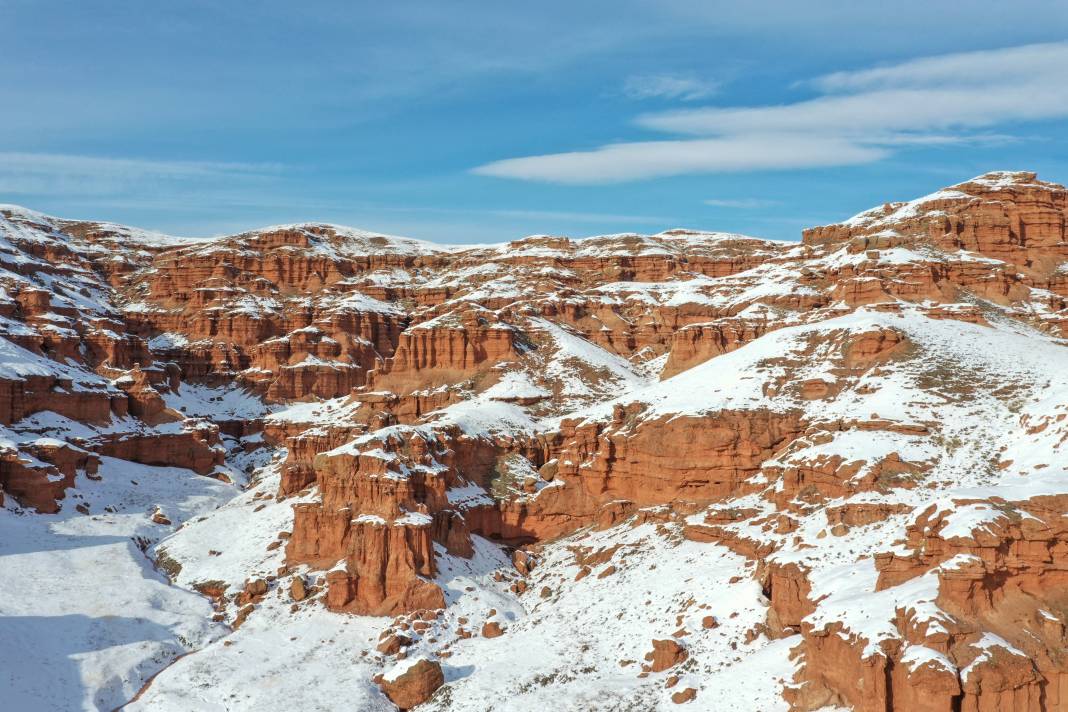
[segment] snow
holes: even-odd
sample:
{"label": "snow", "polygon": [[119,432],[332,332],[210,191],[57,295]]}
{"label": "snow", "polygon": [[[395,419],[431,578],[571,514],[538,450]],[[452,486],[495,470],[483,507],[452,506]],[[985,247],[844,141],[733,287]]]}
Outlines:
{"label": "snow", "polygon": [[798,440],[784,453],[765,462],[765,466],[786,466],[824,461],[837,457],[845,464],[861,463],[860,469],[853,475],[853,479],[861,479],[869,473],[873,466],[892,455],[897,455],[902,461],[910,463],[930,463],[941,453],[937,447],[922,437],[891,431],[875,431],[853,428],[831,433],[828,440],[813,444],[803,438]]}
{"label": "snow", "polygon": [[1014,647],[1007,641],[995,634],[987,631],[983,632],[979,640],[970,645],[980,651],[977,657],[960,672],[961,679],[966,682],[979,665],[990,660],[992,656],[990,651],[995,648],[999,648],[1011,655],[1027,658],[1026,654]]}
{"label": "snow", "polygon": [[[946,525],[939,531],[939,535],[946,540],[958,538],[971,539],[973,534],[976,530],[988,530],[991,524],[1007,517],[1005,513],[985,503],[977,503],[968,505],[949,505],[949,513],[946,519]],[[936,502],[936,507],[940,504]]]}
{"label": "snow", "polygon": [[110,710],[131,698],[145,680],[177,657],[222,636],[224,628],[210,622],[211,608],[202,596],[170,585],[155,569],[136,542],[157,540],[170,529],[150,522],[150,514],[159,505],[177,525],[224,502],[235,492],[232,487],[178,468],[151,467],[103,457],[98,483],[79,476],[74,498],[89,505],[90,516],[75,512],[74,501],[66,501],[57,515],[30,515],[9,507],[0,509],[0,641],[0,696],[6,708],[24,710],[67,709]]}
{"label": "snow", "polygon": [[601,348],[557,325],[545,319],[531,318],[530,325],[534,329],[543,331],[552,341],[555,347],[553,355],[544,372],[545,377],[561,380],[563,394],[571,396],[582,396],[590,393],[589,379],[576,371],[576,362],[583,369],[603,370],[618,386],[628,390],[634,387],[645,385],[646,380],[636,373],[632,365],[626,360]]}
{"label": "snow", "polygon": [[[695,709],[748,710],[787,710],[780,691],[795,669],[788,655],[797,637],[772,642],[762,637],[748,645],[740,644],[746,629],[764,620],[766,604],[743,559],[719,546],[662,538],[651,524],[632,528],[625,525],[608,531],[578,534],[549,545],[528,581],[529,590],[516,604],[494,589],[490,573],[500,560],[486,541],[476,538],[477,552],[472,562],[442,555],[440,577],[450,599],[443,627],[455,628],[457,619],[466,616],[477,631],[492,607],[507,631],[501,638],[456,640],[445,663],[451,705],[437,698],[426,704],[427,710],[509,710],[539,712],[545,709],[615,710],[620,709],[673,709],[669,690],[664,689],[665,672],[639,679],[640,665],[653,639],[668,638],[677,628],[676,615],[690,634],[681,639],[692,653],[689,661],[673,672],[683,676],[676,690],[691,686],[699,690]],[[621,545],[609,563],[617,567],[614,574],[599,578],[607,562],[579,581],[573,581],[579,570],[571,550],[576,544],[596,549]],[[434,648],[426,636],[415,644],[415,655],[426,654]],[[701,618],[714,614],[721,625],[713,630],[702,629]],[[539,592],[546,585],[553,591],[548,598],[541,598]]]}
{"label": "snow", "polygon": [[549,391],[534,384],[529,375],[517,372],[508,372],[503,374],[500,380],[483,393],[485,397],[495,400],[503,400],[526,399],[545,397],[551,395]]}
{"label": "snow", "polygon": [[334,614],[317,605],[303,607],[296,613],[289,612],[289,602],[279,589],[274,589],[241,628],[222,640],[180,660],[158,676],[140,699],[123,709],[133,712],[229,712],[233,710],[264,710],[297,708],[307,712],[333,712],[341,702],[348,709],[370,712],[395,712],[395,708],[370,679],[378,672],[377,665],[361,655],[373,648],[386,620]]}
{"label": "snow", "polygon": [[950,618],[934,604],[938,594],[938,572],[930,572],[902,584],[880,591],[875,591],[876,572],[873,559],[867,558],[853,563],[827,567],[810,573],[811,599],[820,602],[816,612],[804,619],[818,629],[839,623],[843,625],[842,636],[855,635],[866,641],[864,657],[880,654],[879,643],[884,640],[897,639],[900,635],[887,613],[901,608],[911,615],[916,623],[925,622],[937,623]]}
{"label": "snow", "polygon": [[182,383],[176,392],[165,392],[163,397],[167,407],[175,409],[190,417],[205,417],[217,422],[227,420],[253,420],[267,415],[279,406],[266,406],[260,398],[245,390],[233,387],[211,387],[198,384]]}
{"label": "snow", "polygon": [[977,184],[993,188],[1005,188],[1017,186],[1038,187],[1049,189],[1048,185],[1036,180],[1034,174],[1026,171],[1005,171],[992,171],[971,179],[965,183]]}
{"label": "snow", "polygon": [[[280,700],[300,700],[301,710],[334,710],[340,698],[357,709],[383,712],[395,709],[370,680],[375,671],[361,656],[374,645],[385,620],[336,615],[315,604],[291,613],[288,592],[274,586],[252,616],[236,631],[206,643],[173,664],[154,679],[141,698],[124,709],[183,712],[190,710],[276,709]],[[152,553],[162,553],[182,566],[174,582],[185,590],[204,582],[220,582],[236,592],[248,578],[272,576],[284,562],[284,547],[266,550],[280,531],[292,531],[292,505],[301,498],[275,502],[281,460],[276,460],[258,473],[252,486],[213,511],[205,512],[158,544]]]}
{"label": "snow", "polygon": [[[189,339],[183,335],[177,333],[165,332],[154,337],[148,341],[149,348],[156,350],[175,349],[185,347],[189,345]],[[126,311],[138,311],[137,305],[131,304],[126,306]]]}
{"label": "snow", "polygon": [[309,425],[325,425],[345,421],[351,418],[361,403],[350,401],[347,396],[324,401],[315,402],[291,403],[266,417],[265,422],[292,423],[299,423]]}
{"label": "snow", "polygon": [[383,675],[384,679],[391,682],[396,680],[416,664],[429,659],[425,657],[413,657],[399,661]]}
{"label": "snow", "polygon": [[454,404],[430,414],[431,422],[443,425],[455,424],[468,435],[474,437],[491,436],[497,433],[520,434],[530,434],[535,432],[537,428],[536,421],[520,406],[496,400],[491,396],[484,395]]}
{"label": "snow", "polygon": [[941,201],[969,200],[974,197],[960,190],[950,189],[945,189],[907,202],[891,204],[892,211],[884,215],[881,207],[872,209],[861,213],[847,220],[842,224],[850,227],[887,225],[901,222],[918,216],[928,204]]}
{"label": "snow", "polygon": [[105,379],[83,370],[65,365],[38,355],[5,339],[0,339],[0,378],[16,380],[32,376],[51,376],[73,380],[75,389],[83,389],[87,387],[103,388],[106,384]]}
{"label": "snow", "polygon": [[947,656],[937,651],[922,645],[908,645],[902,656],[900,662],[908,667],[910,671],[926,666],[940,668],[955,673],[957,668]]}
{"label": "snow", "polygon": [[489,505],[493,503],[492,499],[483,488],[475,484],[469,483],[463,486],[450,488],[446,493],[448,501],[454,506],[460,509],[472,508],[484,505]]}
{"label": "snow", "polygon": [[395,315],[403,315],[403,311],[398,305],[381,301],[358,292],[351,292],[346,294],[330,306],[336,310],[353,310],[361,312],[370,312]]}
{"label": "snow", "polygon": [[[230,586],[232,591],[240,589],[247,578],[274,574],[284,562],[284,549],[267,550],[267,546],[277,538],[278,531],[292,531],[292,505],[302,499],[278,502],[272,497],[278,489],[280,461],[275,461],[260,472],[255,485],[246,491],[238,493],[223,505],[193,521],[191,525],[182,527],[156,545],[151,553],[156,556],[162,551],[169,558],[182,564],[182,569],[173,579],[176,584],[192,589],[198,582],[217,581]],[[265,493],[272,495],[270,499],[253,499]]]}

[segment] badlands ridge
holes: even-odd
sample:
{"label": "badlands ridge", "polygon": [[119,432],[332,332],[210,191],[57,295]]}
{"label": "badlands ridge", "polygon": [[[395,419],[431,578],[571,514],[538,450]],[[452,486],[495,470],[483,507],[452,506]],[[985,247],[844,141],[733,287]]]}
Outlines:
{"label": "badlands ridge", "polygon": [[906,203],[887,203],[838,224],[806,230],[799,243],[687,230],[571,239],[541,235],[495,246],[445,246],[322,224],[289,225],[207,240],[173,238],[111,224],[61,219],[0,205],[0,694],[14,709],[255,710],[819,710],[969,712],[1068,710],[1068,190],[1027,173],[999,171]]}

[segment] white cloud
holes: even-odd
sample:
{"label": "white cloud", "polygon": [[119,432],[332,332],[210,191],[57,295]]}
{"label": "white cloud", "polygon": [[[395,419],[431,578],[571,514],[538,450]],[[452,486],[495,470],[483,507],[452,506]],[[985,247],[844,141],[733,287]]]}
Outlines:
{"label": "white cloud", "polygon": [[689,173],[770,170],[849,165],[882,160],[900,146],[1002,141],[1007,137],[982,131],[1014,122],[1068,117],[1068,81],[1064,81],[1064,67],[1068,66],[1068,43],[1050,43],[979,52],[958,53],[914,60],[884,67],[829,74],[806,83],[822,93],[815,98],[780,105],[698,108],[650,113],[638,117],[635,123],[644,128],[691,138],[660,141],[611,144],[587,151],[500,160],[474,169],[480,174],[564,183],[603,183]]}
{"label": "white cloud", "polygon": [[1061,81],[1059,86],[1028,82],[995,87],[890,89],[821,97],[813,100],[786,105],[719,109],[715,108],[667,112],[639,117],[638,124],[661,131],[703,136],[757,132],[785,132],[830,133],[878,142],[901,132],[943,131],[947,129],[987,127],[1009,121],[1043,119],[1068,115],[1068,83]]}
{"label": "white cloud", "polygon": [[984,86],[1014,82],[1031,77],[1038,79],[1056,79],[1063,76],[1063,68],[1068,65],[1068,41],[953,54],[921,58],[893,65],[856,71],[835,72],[812,80],[808,83],[826,92],[852,91],[876,88],[931,86],[935,85],[958,86]]}
{"label": "white cloud", "polygon": [[707,98],[715,94],[719,86],[718,82],[703,80],[691,75],[654,74],[652,75],[635,75],[627,78],[622,89],[624,95],[634,100],[667,99],[686,101],[694,101]]}
{"label": "white cloud", "polygon": [[867,163],[888,155],[883,148],[860,145],[833,137],[781,134],[751,134],[705,139],[611,144],[587,151],[508,159],[487,164],[473,169],[477,174],[549,182],[579,184],[620,182],[637,179],[703,172],[734,172],[756,170],[772,170]]}

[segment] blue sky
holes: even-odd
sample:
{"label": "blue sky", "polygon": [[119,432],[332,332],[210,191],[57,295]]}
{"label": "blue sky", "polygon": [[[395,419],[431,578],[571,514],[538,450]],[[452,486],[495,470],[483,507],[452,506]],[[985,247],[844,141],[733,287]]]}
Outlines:
{"label": "blue sky", "polygon": [[533,233],[581,235],[690,226],[795,240],[804,226],[836,221],[886,200],[907,199],[991,169],[1030,169],[1055,182],[1068,182],[1068,2],[1027,0],[1014,3],[797,1],[760,3],[620,0],[610,2],[197,2],[0,1],[0,199],[62,216],[106,219],[179,234],[212,235],[281,222],[320,220],[448,242],[502,241]]}

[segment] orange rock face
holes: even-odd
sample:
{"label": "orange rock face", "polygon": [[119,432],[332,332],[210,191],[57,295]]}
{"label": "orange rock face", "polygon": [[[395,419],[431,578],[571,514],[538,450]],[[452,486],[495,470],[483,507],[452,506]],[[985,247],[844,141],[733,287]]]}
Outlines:
{"label": "orange rock face", "polygon": [[768,330],[769,326],[766,320],[731,318],[724,318],[711,323],[690,325],[676,331],[673,337],[668,359],[661,374],[664,379],[717,356],[734,350],[758,338]]}
{"label": "orange rock face", "polygon": [[373,376],[374,388],[391,390],[403,395],[425,388],[433,388],[461,381],[496,364],[516,358],[521,347],[517,342],[517,332],[510,325],[480,311],[471,311],[458,315],[447,315],[413,326],[402,333],[395,352]]}
{"label": "orange rock face", "polygon": [[643,419],[641,407],[617,409],[609,422],[562,422],[559,438],[565,442],[557,455],[559,473],[566,481],[578,481],[580,494],[572,496],[600,503],[610,500],[627,500],[641,506],[682,499],[709,500],[739,491],[742,481],[758,471],[762,462],[800,432],[800,415],[796,413],[773,413],[720,411],[707,417],[669,417]]}
{"label": "orange rock face", "polygon": [[992,173],[909,203],[888,204],[857,216],[851,223],[815,228],[805,231],[803,238],[806,244],[815,245],[848,242],[863,244],[863,249],[885,249],[901,244],[931,243],[946,251],[967,250],[1015,265],[1028,266],[1036,272],[1046,271],[1068,257],[1065,238],[1068,212],[1068,195],[1063,186],[1039,181],[1034,173]]}

